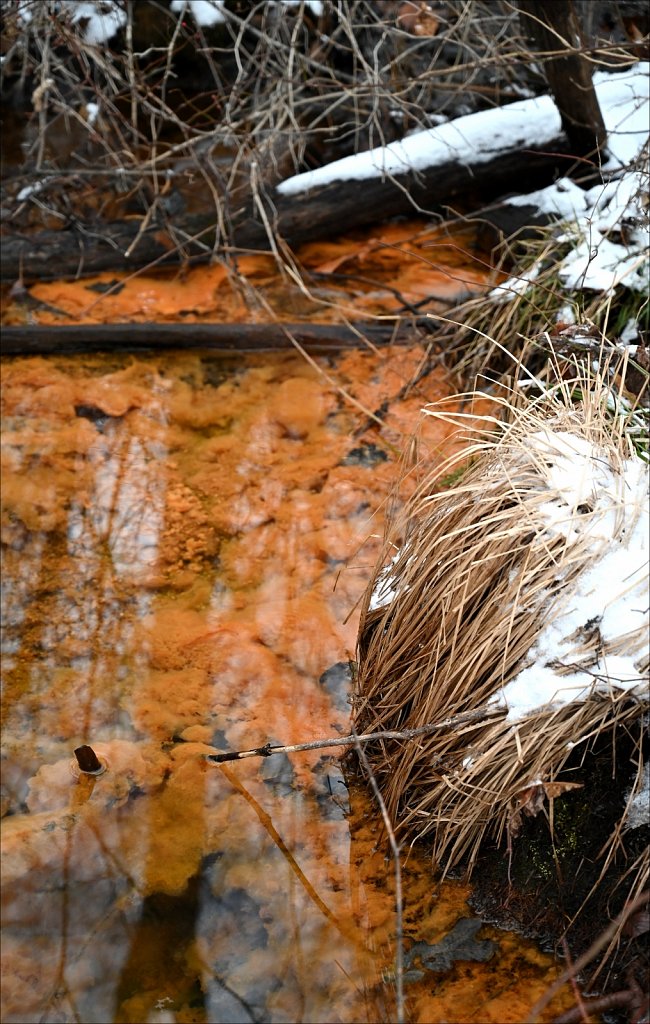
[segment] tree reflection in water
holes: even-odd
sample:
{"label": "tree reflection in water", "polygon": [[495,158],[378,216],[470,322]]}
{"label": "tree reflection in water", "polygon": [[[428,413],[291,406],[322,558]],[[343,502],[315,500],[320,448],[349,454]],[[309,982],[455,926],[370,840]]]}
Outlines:
{"label": "tree reflection in water", "polygon": [[[329,382],[296,355],[219,364],[199,355],[164,355],[115,362],[98,358],[8,361],[4,367],[3,514],[4,711],[3,832],[3,1021],[377,1021],[394,1017],[389,977],[394,955],[392,873],[365,790],[353,791],[350,812],[337,758],[318,751],[292,754],[290,762],[210,765],[206,753],[274,742],[305,742],[348,730],[348,710],[331,670],[353,658],[357,620],[354,612],[378,549],[383,505],[402,469],[395,454],[417,423],[421,404],[449,392],[449,382],[438,368],[398,399],[421,371],[427,353],[417,347],[342,354],[327,370]],[[464,886],[435,889],[426,853],[408,857],[407,939],[430,941],[466,914]],[[109,769],[98,778],[76,777],[69,768],[74,748],[90,743]],[[386,408],[383,430],[342,397],[334,378],[366,409]],[[524,988],[542,990],[551,965],[542,959]],[[414,988],[409,998],[430,1015],[433,996],[426,985]],[[436,458],[445,437],[421,433],[422,452]],[[348,453],[365,448],[386,452],[366,464]],[[485,965],[470,965],[478,986]]]}

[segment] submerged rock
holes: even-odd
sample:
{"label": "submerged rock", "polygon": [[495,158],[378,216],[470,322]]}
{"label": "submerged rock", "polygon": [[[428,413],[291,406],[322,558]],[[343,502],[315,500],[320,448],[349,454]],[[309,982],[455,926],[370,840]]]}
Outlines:
{"label": "submerged rock", "polygon": [[496,943],[490,940],[476,940],[475,935],[483,926],[484,922],[479,919],[461,918],[447,935],[437,943],[432,944],[422,941],[417,942],[409,949],[404,958],[405,980],[421,980],[425,971],[444,972],[449,971],[456,960],[470,960],[484,962],[492,958],[498,947]]}

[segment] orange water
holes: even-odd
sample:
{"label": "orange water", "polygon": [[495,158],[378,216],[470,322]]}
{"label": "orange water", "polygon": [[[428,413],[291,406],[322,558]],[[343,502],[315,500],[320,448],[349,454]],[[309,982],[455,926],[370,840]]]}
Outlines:
{"label": "orange water", "polygon": [[250,252],[217,259],[205,266],[116,274],[106,272],[91,278],[31,283],[27,304],[24,293],[7,297],[2,314],[5,324],[40,323],[183,322],[267,322],[272,319],[337,322],[371,316],[441,312],[501,281],[505,275],[491,269],[488,256],[477,252],[472,232],[415,219],[376,226],[328,241],[308,243],[299,248],[290,267],[279,265],[270,253]]}
{"label": "orange water", "polygon": [[[3,1021],[373,1022],[394,1020],[394,878],[377,815],[363,786],[346,787],[337,749],[210,765],[205,754],[272,743],[300,743],[348,732],[347,663],[353,657],[360,599],[377,553],[386,501],[399,474],[414,471],[400,460],[405,438],[417,427],[427,466],[445,449],[444,427],[419,417],[422,404],[450,393],[451,381],[437,368],[410,389],[427,356],[416,347],[346,353],[311,366],[297,354],[231,361],[203,353],[132,358],[14,359],[3,364],[2,520],[5,633],[3,667]],[[496,939],[499,952],[487,964],[458,960],[447,974],[429,973],[406,984],[407,1012],[413,1021],[520,1021],[557,972],[552,961],[520,938],[485,927],[480,937]],[[426,851],[412,851],[404,862],[405,942],[438,942],[460,917],[472,916],[462,883],[435,884]],[[73,749],[89,742],[108,768],[100,777],[79,777],[71,769]],[[380,427],[354,402],[369,411],[387,409]]]}

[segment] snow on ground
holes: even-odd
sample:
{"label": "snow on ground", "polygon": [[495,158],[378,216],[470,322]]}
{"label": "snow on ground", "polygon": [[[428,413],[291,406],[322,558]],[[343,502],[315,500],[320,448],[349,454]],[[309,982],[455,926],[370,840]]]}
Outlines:
{"label": "snow on ground", "polygon": [[637,158],[643,146],[647,144],[650,125],[650,62],[641,62],[621,74],[598,72],[592,77],[608,136],[608,157],[602,169],[609,172],[626,167]]}
{"label": "snow on ground", "polygon": [[[565,536],[568,546],[587,536],[593,540],[593,562],[581,573],[574,587],[568,587],[562,603],[528,652],[527,665],[495,695],[494,702],[508,707],[507,721],[514,722],[543,707],[557,707],[574,700],[584,700],[595,691],[630,690],[641,696],[649,688],[637,665],[640,655],[637,645],[633,653],[601,653],[586,664],[580,648],[587,634],[598,628],[602,649],[641,628],[648,632],[648,559],[650,544],[650,520],[647,466],[639,457],[624,461],[622,471],[611,465],[605,452],[581,436],[562,431],[544,429],[529,436],[529,447],[539,455],[538,469],[548,488],[548,499],[539,507],[549,539]],[[397,581],[391,574],[397,554],[380,575],[370,600],[370,610],[386,607],[394,600]],[[577,666],[574,672],[559,674],[560,663]]]}
{"label": "snow on ground", "polygon": [[[558,244],[568,243],[571,249],[558,266],[559,279],[568,291],[587,289],[608,292],[620,284],[636,291],[647,292],[649,287],[648,247],[650,243],[648,217],[643,208],[643,199],[647,191],[648,174],[638,170],[627,170],[614,179],[585,191],[569,179],[563,178],[538,192],[507,198],[507,205],[532,205],[540,212],[549,214],[564,222],[564,228],[557,236]],[[540,268],[535,266],[525,275],[510,279],[493,290],[491,297],[509,299],[513,293],[525,291],[529,283],[535,279]]]}
{"label": "snow on ground", "polygon": [[[647,214],[642,209],[643,197],[647,190],[647,174],[632,169],[613,180],[585,191],[569,179],[563,178],[548,187],[526,195],[510,197],[506,200],[508,205],[534,206],[539,212],[551,215],[564,223],[563,230],[556,236],[559,244],[567,243],[570,247],[568,253],[558,265],[558,275],[566,291],[591,290],[608,292],[620,284],[635,291],[647,292],[649,287],[648,247],[650,243]],[[523,293],[539,274],[541,266],[535,263],[525,274],[508,279],[490,292],[490,298],[507,301],[515,294]]]}
{"label": "snow on ground", "polygon": [[647,189],[647,175],[631,171],[623,174],[621,178],[593,188],[584,193],[586,208],[585,214],[567,222],[565,229],[558,237],[558,242],[570,242],[571,249],[558,268],[558,275],[566,290],[574,291],[584,289],[607,292],[619,285],[641,292],[647,292],[650,284],[649,277],[648,247],[650,242],[647,217],[643,217],[642,198]]}
{"label": "snow on ground", "polygon": [[[632,654],[600,654],[594,663],[562,676],[556,670],[560,663],[577,665],[584,657],[573,649],[581,646],[585,634],[598,627],[602,647],[641,628],[649,630],[647,573],[650,531],[647,466],[638,458],[625,461],[623,473],[617,473],[600,450],[581,437],[548,430],[530,436],[530,445],[544,457],[550,499],[540,507],[549,536],[563,535],[572,544],[580,534],[594,539],[594,562],[580,574],[576,587],[567,593],[563,609],[545,626],[528,654],[529,665],[503,688],[498,701],[508,707],[508,721],[514,721],[544,706],[555,706],[588,697],[594,690],[637,689],[640,694],[648,689],[636,663],[641,655],[638,649]],[[591,512],[581,512],[587,506]]]}

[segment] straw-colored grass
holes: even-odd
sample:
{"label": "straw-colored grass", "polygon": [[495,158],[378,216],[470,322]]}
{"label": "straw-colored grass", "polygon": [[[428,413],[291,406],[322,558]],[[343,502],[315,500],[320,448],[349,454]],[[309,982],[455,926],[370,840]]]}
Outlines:
{"label": "straw-colored grass", "polygon": [[[625,280],[609,291],[567,290],[559,278],[558,267],[572,247],[570,238],[577,228],[568,221],[544,228],[536,228],[533,237],[523,239],[516,234],[507,240],[492,256],[501,258],[499,268],[509,276],[507,281],[495,287],[491,295],[475,297],[456,307],[447,320],[440,318],[446,356],[450,365],[464,380],[471,380],[488,369],[492,375],[511,372],[512,358],[521,358],[531,370],[543,372],[552,351],[565,354],[591,348],[611,349],[629,322],[636,322],[642,339],[650,328],[650,296],[625,286]],[[640,154],[637,167],[647,173],[647,156]],[[574,338],[571,330],[555,333],[567,323],[578,325]],[[645,205],[640,198],[638,206],[640,218]]]}
{"label": "straw-colored grass", "polygon": [[[457,423],[469,445],[436,468],[388,531],[383,557],[367,590],[359,634],[356,724],[359,730],[410,729],[487,705],[519,673],[544,626],[562,613],[582,574],[638,519],[638,497],[625,492],[622,472],[629,459],[638,459],[623,417],[612,415],[612,378],[620,379],[620,366],[591,370],[589,362],[553,361],[552,381],[534,393],[517,385],[493,402],[494,415],[475,418],[447,412],[444,404],[426,411]],[[431,843],[435,862],[445,871],[461,863],[471,870],[483,840],[488,836],[506,848],[516,834],[528,788],[538,780],[547,783],[560,779],[578,741],[586,759],[593,743],[626,730],[640,742],[647,701],[642,687],[627,692],[605,677],[603,654],[631,654],[641,675],[648,669],[646,629],[634,629],[604,645],[597,627],[574,636],[558,675],[558,690],[571,683],[571,664],[590,666],[601,681],[585,699],[543,707],[515,721],[503,719],[412,741],[378,741],[367,753],[399,839],[404,843],[425,837]],[[555,496],[549,488],[547,459],[538,439],[545,430],[584,439],[621,484],[614,499],[615,521],[612,538],[598,535],[597,510],[571,509],[565,530],[552,530],[544,505]],[[603,872],[621,841],[622,821],[608,838],[603,835]],[[639,862],[634,889],[648,881],[648,856]],[[457,474],[453,488],[440,491],[439,482]],[[643,759],[639,756],[634,792],[641,784]],[[551,816],[555,790],[549,788]]]}

